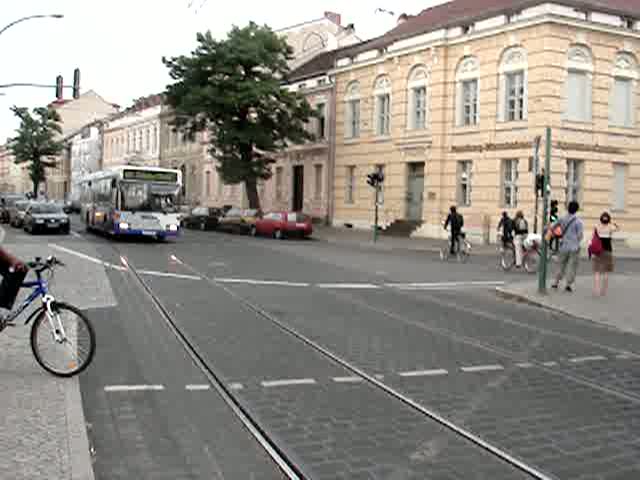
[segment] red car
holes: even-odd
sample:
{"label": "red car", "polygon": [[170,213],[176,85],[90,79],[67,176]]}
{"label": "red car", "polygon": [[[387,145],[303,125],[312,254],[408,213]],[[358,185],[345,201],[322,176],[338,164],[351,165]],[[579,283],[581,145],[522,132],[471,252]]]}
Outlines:
{"label": "red car", "polygon": [[298,212],[270,212],[257,219],[255,223],[251,228],[250,233],[253,236],[260,235],[271,236],[277,239],[283,239],[289,236],[294,236],[309,237],[313,232],[311,217]]}

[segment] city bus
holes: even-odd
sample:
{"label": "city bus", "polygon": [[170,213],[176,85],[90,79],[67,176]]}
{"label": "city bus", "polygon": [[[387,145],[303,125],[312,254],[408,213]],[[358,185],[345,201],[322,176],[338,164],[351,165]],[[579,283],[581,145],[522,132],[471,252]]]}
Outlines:
{"label": "city bus", "polygon": [[176,237],[181,233],[177,207],[178,199],[182,184],[182,172],[178,170],[154,167],[128,166],[115,167],[90,174],[77,180],[80,191],[81,217],[88,231],[103,232],[114,237],[123,236],[147,236],[162,240],[168,237]]}

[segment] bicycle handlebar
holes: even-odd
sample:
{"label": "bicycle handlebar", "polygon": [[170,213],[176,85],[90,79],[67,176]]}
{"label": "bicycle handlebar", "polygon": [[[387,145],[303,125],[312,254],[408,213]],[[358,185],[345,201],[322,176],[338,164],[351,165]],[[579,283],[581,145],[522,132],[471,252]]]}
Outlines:
{"label": "bicycle handlebar", "polygon": [[26,263],[27,267],[34,270],[38,273],[40,273],[48,269],[52,269],[55,266],[64,266],[65,264],[53,256],[49,256],[44,262],[41,257],[35,257],[34,261]]}

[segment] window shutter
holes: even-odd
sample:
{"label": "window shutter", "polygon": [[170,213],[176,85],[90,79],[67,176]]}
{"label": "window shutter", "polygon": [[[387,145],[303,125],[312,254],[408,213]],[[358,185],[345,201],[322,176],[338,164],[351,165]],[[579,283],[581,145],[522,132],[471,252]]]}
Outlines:
{"label": "window shutter", "polygon": [[528,70],[525,69],[525,70],[522,75],[523,87],[523,119],[526,120],[528,119]]}
{"label": "window shutter", "polygon": [[508,103],[507,100],[508,91],[507,90],[507,74],[499,74],[499,80],[498,103],[498,121],[503,123],[506,119],[506,111]]}
{"label": "window shutter", "polygon": [[609,94],[609,125],[616,125],[618,120],[617,107],[618,109],[617,100],[618,80],[614,78]]}
{"label": "window shutter", "polygon": [[457,126],[461,126],[463,123],[463,105],[464,101],[463,96],[463,82],[459,81],[456,84],[455,107],[455,122]]}
{"label": "window shutter", "polygon": [[576,107],[576,103],[575,98],[577,94],[576,90],[578,87],[576,75],[574,72],[568,72],[565,87],[565,119],[575,119],[577,116]]}
{"label": "window shutter", "polygon": [[586,102],[584,111],[585,115],[584,121],[591,121],[592,119],[593,88],[593,75],[590,73],[582,74],[584,80],[582,82],[584,94],[583,101]]}
{"label": "window shutter", "polygon": [[349,100],[345,104],[344,127],[344,138],[352,138],[352,128],[353,110],[352,112],[353,105]]}

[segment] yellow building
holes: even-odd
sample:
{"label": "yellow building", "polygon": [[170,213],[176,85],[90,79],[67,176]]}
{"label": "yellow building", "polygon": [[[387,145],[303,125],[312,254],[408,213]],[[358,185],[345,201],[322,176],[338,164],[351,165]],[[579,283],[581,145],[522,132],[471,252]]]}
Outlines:
{"label": "yellow building", "polygon": [[466,229],[477,238],[492,239],[501,212],[522,209],[533,224],[534,192],[533,138],[552,127],[551,196],[563,203],[574,198],[580,200],[588,226],[606,209],[612,212],[629,243],[640,243],[640,174],[637,106],[640,45],[640,8],[622,0],[559,0],[551,2],[526,0],[455,0],[411,16],[403,15],[395,28],[383,36],[339,51],[331,74],[336,90],[336,130],[333,225],[371,228],[373,221],[373,191],[366,183],[366,175],[381,167],[386,175],[381,211],[382,225],[415,221],[414,236],[443,237],[442,223],[450,205],[457,205],[465,218]]}

